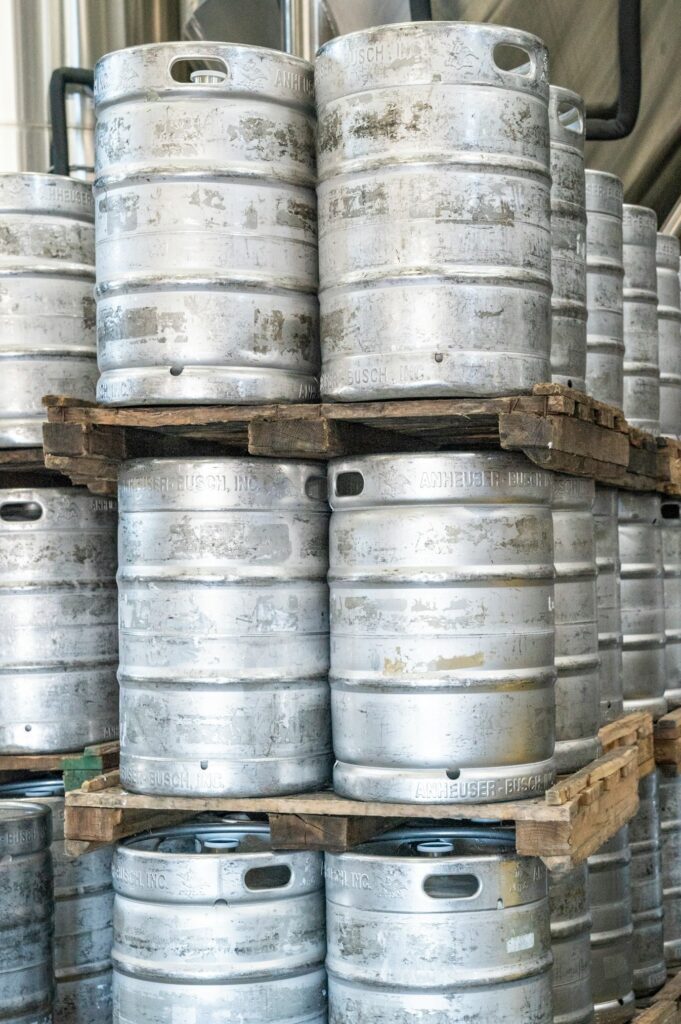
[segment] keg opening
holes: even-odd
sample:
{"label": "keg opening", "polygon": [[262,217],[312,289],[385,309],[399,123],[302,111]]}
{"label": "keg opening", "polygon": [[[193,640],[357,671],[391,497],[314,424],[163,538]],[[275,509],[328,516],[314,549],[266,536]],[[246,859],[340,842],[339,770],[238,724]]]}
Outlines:
{"label": "keg opening", "polygon": [[665,503],[661,505],[661,512],[663,519],[677,520],[680,518],[681,506],[679,503]]}
{"label": "keg opening", "polygon": [[583,134],[584,127],[583,120],[580,110],[572,103],[568,100],[564,100],[558,103],[557,115],[558,120],[564,129],[570,131],[579,136]]}
{"label": "keg opening", "polygon": [[173,80],[181,84],[196,84],[200,85],[219,84],[227,80],[229,76],[228,66],[221,58],[207,58],[200,55],[193,58],[191,57],[178,58],[170,65],[170,75]]}
{"label": "keg opening", "polygon": [[349,471],[338,474],[335,483],[335,494],[339,497],[345,497],[358,496],[363,492],[364,486],[364,479],[361,473],[356,471]]}
{"label": "keg opening", "polygon": [[0,506],[0,519],[6,522],[33,522],[39,520],[43,514],[43,509],[41,505],[36,502],[24,501],[26,502],[7,502]]}
{"label": "keg opening", "polygon": [[247,889],[254,891],[283,888],[290,882],[292,875],[290,866],[282,864],[276,864],[257,868],[252,868],[245,873],[244,882]]}
{"label": "keg opening", "polygon": [[477,876],[461,874],[440,874],[427,876],[424,880],[423,887],[426,894],[435,899],[469,899],[478,895],[482,887],[481,881]]}
{"label": "keg opening", "polygon": [[447,778],[453,781],[458,780],[461,774],[461,770],[457,769],[447,769],[446,774]]}
{"label": "keg opening", "polygon": [[175,365],[171,366],[169,371],[171,375],[176,377],[182,375],[184,368],[184,366],[179,366]]}
{"label": "keg opening", "polygon": [[310,477],[305,483],[305,493],[308,498],[316,500],[326,501],[328,497],[328,489],[326,477]]}
{"label": "keg opening", "polygon": [[494,62],[498,69],[525,77],[529,77],[533,70],[533,62],[531,54],[523,48],[517,45],[505,43],[501,43],[494,47],[493,56]]}

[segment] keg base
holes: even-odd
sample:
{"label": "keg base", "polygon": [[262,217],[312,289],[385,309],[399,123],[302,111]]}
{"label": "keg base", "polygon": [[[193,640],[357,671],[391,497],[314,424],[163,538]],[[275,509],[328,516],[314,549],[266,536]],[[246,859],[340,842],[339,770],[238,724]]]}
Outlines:
{"label": "keg base", "polygon": [[0,448],[31,447],[42,447],[43,439],[43,434],[42,430],[44,417],[11,419],[0,418]]}
{"label": "keg base", "polygon": [[97,400],[104,404],[118,406],[209,404],[256,404],[268,402],[294,402],[315,400],[318,396],[318,381],[311,375],[267,368],[212,366],[205,365],[167,366],[131,368],[104,372],[97,383]]}
{"label": "keg base", "polygon": [[667,702],[668,709],[670,710],[681,707],[681,686],[680,688],[666,689],[664,695]]}
{"label": "keg base", "polygon": [[667,710],[667,701],[665,695],[660,697],[625,699],[623,703],[625,713],[640,712],[647,712],[651,713],[654,721],[665,714]]}
{"label": "keg base", "polygon": [[571,740],[558,740],[555,745],[554,756],[557,774],[567,774],[577,771],[593,760],[599,757],[602,752],[602,746],[599,739],[596,736]]}
{"label": "keg base", "polygon": [[586,393],[586,383],[584,379],[573,375],[565,375],[558,373],[552,373],[551,379],[553,383],[558,383],[573,390]]}
{"label": "keg base", "polygon": [[244,798],[285,795],[317,790],[327,787],[330,781],[331,752],[303,758],[239,761],[228,761],[209,757],[202,760],[183,761],[130,756],[121,751],[120,764],[121,786],[130,792],[146,795],[207,797],[216,796]]}
{"label": "keg base", "polygon": [[618,1000],[595,1004],[595,1016],[596,1024],[627,1024],[633,1017],[636,1011],[635,998],[633,990]]}
{"label": "keg base", "polygon": [[655,994],[667,982],[667,970],[665,962],[651,968],[647,968],[640,970],[634,970],[633,977],[633,984],[636,1000],[644,999]]}
{"label": "keg base", "polygon": [[333,775],[334,790],[338,795],[357,800],[372,800],[389,803],[402,803],[427,804],[503,802],[542,795],[554,782],[556,771],[555,761],[551,758],[534,764],[501,768],[435,769],[379,768],[336,762]]}

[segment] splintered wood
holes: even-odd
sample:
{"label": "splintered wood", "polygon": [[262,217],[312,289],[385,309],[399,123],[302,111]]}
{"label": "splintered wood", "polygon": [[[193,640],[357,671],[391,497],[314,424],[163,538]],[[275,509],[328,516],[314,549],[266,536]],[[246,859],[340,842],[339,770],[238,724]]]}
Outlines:
{"label": "splintered wood", "polygon": [[677,775],[681,769],[681,708],[678,708],[661,717],[655,724],[654,731],[654,744],[655,760],[657,764],[676,767]]}
{"label": "splintered wood", "polygon": [[655,768],[655,756],[653,738],[653,722],[651,714],[647,712],[632,712],[621,716],[616,720],[601,727],[598,735],[605,753],[625,747],[636,746],[638,750],[638,767],[639,779],[651,773]]}
{"label": "splintered wood", "polygon": [[670,979],[652,998],[650,1007],[642,1011],[635,1016],[633,1024],[681,1024],[681,972]]}
{"label": "splintered wood", "polygon": [[88,780],[99,777],[118,765],[120,746],[118,740],[88,746],[79,752],[34,755],[16,754],[0,755],[0,781],[9,781],[30,778],[31,774],[62,773],[66,790],[77,789]]}

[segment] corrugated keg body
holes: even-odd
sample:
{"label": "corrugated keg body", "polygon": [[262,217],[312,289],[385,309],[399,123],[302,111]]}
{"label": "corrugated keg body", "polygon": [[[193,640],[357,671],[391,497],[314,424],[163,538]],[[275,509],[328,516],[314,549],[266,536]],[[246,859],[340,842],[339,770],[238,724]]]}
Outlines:
{"label": "corrugated keg body", "polygon": [[636,1011],[633,987],[633,926],[631,902],[630,871],[631,859],[628,832],[626,825],[598,851],[588,859],[588,882],[589,900],[592,918],[591,942],[592,964],[592,985],[597,1024],[622,1024],[632,1019]]}
{"label": "corrugated keg body", "polygon": [[660,434],[677,438],[681,435],[681,303],[679,273],[679,258],[680,246],[679,239],[675,236],[658,233],[656,252],[657,278],[659,353],[660,376]]}
{"label": "corrugated keg body", "polygon": [[[521,392],[550,376],[551,288],[550,177],[547,51],[536,37],[513,29],[451,21],[385,26],[339,37],[322,46],[314,68],[319,117],[318,138],[322,372],[322,392],[329,398],[345,400],[462,395],[491,395]],[[509,72],[495,63],[512,46],[526,65]]]}
{"label": "corrugated keg body", "polygon": [[325,854],[329,1021],[333,1024],[376,1024],[380,1021],[419,1024],[423,1021],[510,1024],[523,1020],[537,1024],[552,1024],[551,973],[551,944],[546,872],[539,860],[515,855],[513,833],[494,829],[428,827],[399,830],[340,855]]}
{"label": "corrugated keg body", "polygon": [[658,777],[660,809],[662,874],[664,905],[664,948],[667,967],[676,972],[681,966],[681,776],[677,774],[676,767],[661,765],[658,768]]}
{"label": "corrugated keg body", "polygon": [[556,86],[550,86],[549,112],[551,143],[551,217],[552,317],[551,356],[552,381],[585,391],[587,330],[586,285],[586,211],[584,157],[585,112],[582,98],[572,91]]}
{"label": "corrugated keg body", "polygon": [[552,475],[533,466],[524,456],[499,452],[380,456],[334,460],[330,466],[331,679],[335,790],[350,798],[429,803],[502,801],[542,793],[551,783],[556,768],[553,759],[555,714],[553,539],[550,503]]}
{"label": "corrugated keg body", "polygon": [[665,634],[664,589],[659,499],[658,495],[619,491],[619,540],[621,564],[620,596],[623,639],[623,690],[625,711],[649,711],[656,719],[668,710],[665,695]]}
{"label": "corrugated keg body", "polygon": [[53,393],[94,400],[97,377],[95,333],[93,204],[90,185],[69,178],[39,173],[0,173],[0,448],[42,445],[43,395]]}
{"label": "corrugated keg body", "polygon": [[594,1004],[592,991],[590,933],[592,922],[589,905],[587,864],[583,863],[570,871],[549,873],[549,894],[553,964],[552,978],[553,998],[553,1024],[594,1024]]}
{"label": "corrugated keg body", "polygon": [[51,835],[50,811],[39,804],[3,799],[0,803],[0,1021],[4,1024],[52,1024],[53,986],[52,938],[53,934],[53,879],[50,849]]}
{"label": "corrugated keg body", "polygon": [[317,397],[319,367],[313,68],[306,62],[278,51],[229,44],[192,42],[141,46],[109,54],[97,63],[95,81],[97,121],[96,154],[97,324],[100,377],[97,391],[99,400],[112,405],[288,401]]}
{"label": "corrugated keg body", "polygon": [[110,1024],[112,1008],[111,989],[111,957],[113,894],[111,870],[112,846],[106,846],[80,857],[71,857],[66,854],[64,835],[64,785],[61,779],[47,778],[0,785],[0,799],[32,800],[49,807],[52,818],[52,855],[54,874],[54,924],[55,1020],[60,1024]]}
{"label": "corrugated keg body", "polygon": [[329,780],[332,760],[328,681],[327,509],[325,469],[314,463],[248,459],[203,459],[145,459],[124,464],[120,472],[119,589],[121,716],[121,781],[129,791],[164,794],[255,796],[294,792],[322,786]]}
{"label": "corrugated keg body", "polygon": [[594,481],[583,478],[552,474],[552,502],[555,574],[555,662],[557,671],[556,688],[556,740],[555,755],[557,771],[564,773],[576,771],[599,755],[601,748],[597,735],[600,725],[600,666],[596,601],[596,579],[597,573],[593,509],[595,486]]}
{"label": "corrugated keg body", "polygon": [[24,488],[0,490],[0,753],[46,753],[82,749],[86,744],[113,739],[118,735],[118,719],[116,591],[116,502],[77,488]]}
{"label": "corrugated keg body", "polygon": [[629,824],[629,834],[631,853],[631,889],[634,930],[633,941],[633,986],[637,998],[645,997],[658,989],[666,980],[663,921],[663,891],[661,853],[660,812],[657,773],[653,772],[639,780],[639,810]]}
{"label": "corrugated keg body", "polygon": [[620,564],[618,522],[618,491],[614,488],[596,485],[593,513],[597,570],[597,615],[600,664],[600,690],[601,724],[613,721],[623,713],[622,672],[622,631],[620,601]]}
{"label": "corrugated keg body", "polygon": [[587,357],[586,386],[588,393],[598,400],[623,408],[624,337],[623,332],[623,184],[617,176],[603,172],[587,169],[585,173],[586,185],[587,229],[586,235],[587,283]]}
{"label": "corrugated keg body", "polygon": [[657,220],[655,212],[648,208],[624,204],[623,209],[623,258],[624,274],[623,305],[625,353],[624,358],[624,395],[623,410],[630,424],[658,435],[660,426],[660,383],[657,308],[656,256]]}
{"label": "corrugated keg body", "polygon": [[225,824],[200,820],[119,843],[114,856],[113,1024],[169,1024],[170,1020],[212,1024],[238,1020],[240,1024],[326,1024],[324,901],[321,854],[308,852],[283,853],[271,851],[267,825],[250,822]]}
{"label": "corrugated keg body", "polygon": [[669,708],[681,707],[681,501],[665,497],[660,500],[661,510],[660,520],[664,577],[664,607],[666,644],[665,649],[666,679],[665,697]]}

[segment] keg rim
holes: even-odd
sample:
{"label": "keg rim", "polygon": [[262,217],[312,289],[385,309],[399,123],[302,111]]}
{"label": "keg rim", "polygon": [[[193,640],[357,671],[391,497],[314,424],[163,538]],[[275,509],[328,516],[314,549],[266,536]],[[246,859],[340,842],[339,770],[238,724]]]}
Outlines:
{"label": "keg rim", "polygon": [[215,821],[195,819],[186,823],[151,830],[122,839],[117,844],[117,849],[131,852],[136,856],[144,856],[185,859],[206,857],[205,851],[188,851],[176,852],[171,850],[147,849],[142,844],[157,840],[161,842],[165,839],[196,838],[197,833],[224,833],[225,837],[241,833],[247,836],[264,837],[268,844],[266,848],[255,850],[226,849],[220,853],[210,855],[225,856],[232,858],[245,858],[268,853],[276,854],[271,845],[271,831],[268,822],[248,820]]}
{"label": "keg rim", "polygon": [[486,34],[500,37],[500,42],[510,35],[517,41],[522,39],[544,50],[548,49],[542,37],[528,31],[507,26],[453,19],[447,20],[407,21],[377,25],[359,29],[332,38],[319,47],[316,54],[317,58],[325,54],[333,45],[339,46],[346,41],[368,36],[378,32],[386,34],[397,34],[408,29],[440,34],[455,27],[469,34]]}
{"label": "keg rim", "polygon": [[277,59],[282,63],[291,63],[309,71],[314,71],[314,64],[301,57],[274,48],[222,40],[207,40],[203,39],[194,41],[190,40],[169,40],[162,42],[145,43],[127,47],[123,47],[109,51],[99,57],[94,65],[95,75],[102,64],[111,58],[125,53],[132,55],[154,51],[170,51],[187,52],[187,60],[194,56],[211,56],[214,49],[219,48],[224,51],[253,52],[266,54]]}
{"label": "keg rim", "polygon": [[[45,777],[47,778],[30,779],[0,784],[0,800],[4,800],[4,794],[8,793],[8,799],[15,798],[19,800],[25,800],[40,803],[42,799],[55,798],[62,798],[66,795],[63,779],[56,777]],[[38,792],[42,789],[49,791],[44,792]]]}
{"label": "keg rim", "polygon": [[[416,844],[436,840],[445,840],[453,844],[452,852],[433,859],[440,863],[475,863],[491,859],[513,860],[518,858],[515,843],[515,829],[503,825],[500,820],[477,825],[441,825],[437,824],[399,827],[374,837],[343,853],[335,856],[349,856],[381,862],[385,860],[416,861],[422,862],[431,859],[426,855],[421,855],[417,852],[401,852],[399,848],[392,852],[381,854],[371,851],[384,844]],[[482,847],[478,852],[457,852],[457,840],[472,843],[479,842]],[[489,852],[484,849],[485,843],[489,845]]]}

